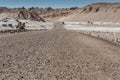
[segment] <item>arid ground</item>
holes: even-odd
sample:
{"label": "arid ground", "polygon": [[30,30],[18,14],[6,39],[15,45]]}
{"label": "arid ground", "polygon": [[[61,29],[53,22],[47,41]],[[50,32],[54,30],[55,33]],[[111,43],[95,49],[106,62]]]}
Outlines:
{"label": "arid ground", "polygon": [[96,38],[75,32],[66,30],[63,28],[61,23],[56,23],[54,29],[46,31],[34,31],[19,33],[17,33],[13,35],[4,35],[0,37],[0,80],[120,80],[120,46],[110,43],[106,41],[100,40]]}

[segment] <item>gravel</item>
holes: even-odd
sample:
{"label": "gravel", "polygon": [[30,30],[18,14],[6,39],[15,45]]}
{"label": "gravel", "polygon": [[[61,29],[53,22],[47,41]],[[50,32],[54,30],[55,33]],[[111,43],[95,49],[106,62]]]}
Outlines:
{"label": "gravel", "polygon": [[72,31],[68,31],[64,29],[60,23],[56,23],[54,29],[47,31],[33,31],[21,33],[17,33],[13,35],[8,36],[4,36],[0,37],[0,80],[120,80],[120,46],[115,45],[106,41],[104,41],[85,35]]}

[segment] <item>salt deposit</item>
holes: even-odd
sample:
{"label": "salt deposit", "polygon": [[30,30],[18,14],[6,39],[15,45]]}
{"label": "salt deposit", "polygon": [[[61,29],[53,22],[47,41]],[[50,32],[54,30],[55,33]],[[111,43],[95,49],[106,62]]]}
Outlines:
{"label": "salt deposit", "polygon": [[[55,26],[54,25],[53,23],[45,22],[34,21],[28,20],[19,20],[20,22],[25,23],[26,27],[24,28],[29,29],[51,29]],[[0,21],[0,30],[12,29],[16,29],[16,25],[19,23],[15,20],[9,20],[5,22],[4,21]],[[13,27],[7,26],[10,24],[12,24]],[[3,26],[4,25],[6,26]]]}
{"label": "salt deposit", "polygon": [[[65,22],[65,26],[64,24],[65,29],[72,30],[76,30],[80,31],[78,30],[87,31],[94,31],[107,32],[120,32],[120,27],[108,27],[110,26],[106,27],[100,27],[93,25],[87,26],[83,25],[79,25],[82,23],[80,22]],[[102,24],[100,22],[96,22],[96,24]],[[111,24],[111,22],[109,23],[103,23],[106,24]],[[114,24],[115,24],[115,23],[114,22]],[[117,22],[117,24],[118,24],[118,23]]]}

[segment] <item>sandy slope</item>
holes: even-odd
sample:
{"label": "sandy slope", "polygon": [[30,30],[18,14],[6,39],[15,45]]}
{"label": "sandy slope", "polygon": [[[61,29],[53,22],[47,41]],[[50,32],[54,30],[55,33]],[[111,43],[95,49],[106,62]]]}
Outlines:
{"label": "sandy slope", "polygon": [[101,21],[116,22],[120,22],[120,14],[119,16],[120,12],[120,3],[119,2],[117,3],[94,3],[89,5],[82,8],[77,12],[74,12],[74,14],[68,16],[63,20],[66,21],[78,21],[76,22],[85,21],[93,21],[91,22],[97,21]]}
{"label": "sandy slope", "polygon": [[0,37],[0,79],[3,80],[34,80],[83,80],[119,80],[120,78],[120,51],[119,46],[94,38],[80,34],[80,33],[73,32],[64,30],[63,27],[61,30],[61,25],[57,23],[55,28],[53,30],[47,31],[35,31],[31,32],[21,33],[11,36],[6,36]]}

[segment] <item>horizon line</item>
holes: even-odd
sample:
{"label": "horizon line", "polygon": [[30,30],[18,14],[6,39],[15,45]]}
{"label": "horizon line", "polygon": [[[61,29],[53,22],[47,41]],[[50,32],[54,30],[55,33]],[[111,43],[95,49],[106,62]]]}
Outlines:
{"label": "horizon line", "polygon": [[0,6],[0,8],[12,8],[10,9],[19,8],[23,8],[24,7],[26,9],[33,8],[31,7],[38,8],[46,8],[50,7],[54,9],[59,9],[66,8],[70,8],[75,7],[82,8],[89,5],[97,3],[109,3],[107,4],[111,3],[109,4],[116,3],[120,3],[120,2],[92,2],[94,3],[89,3],[85,5],[77,6],[64,7],[58,7],[48,6],[44,7],[36,6],[27,6],[29,7],[23,6],[18,6],[14,7],[6,6]]}

